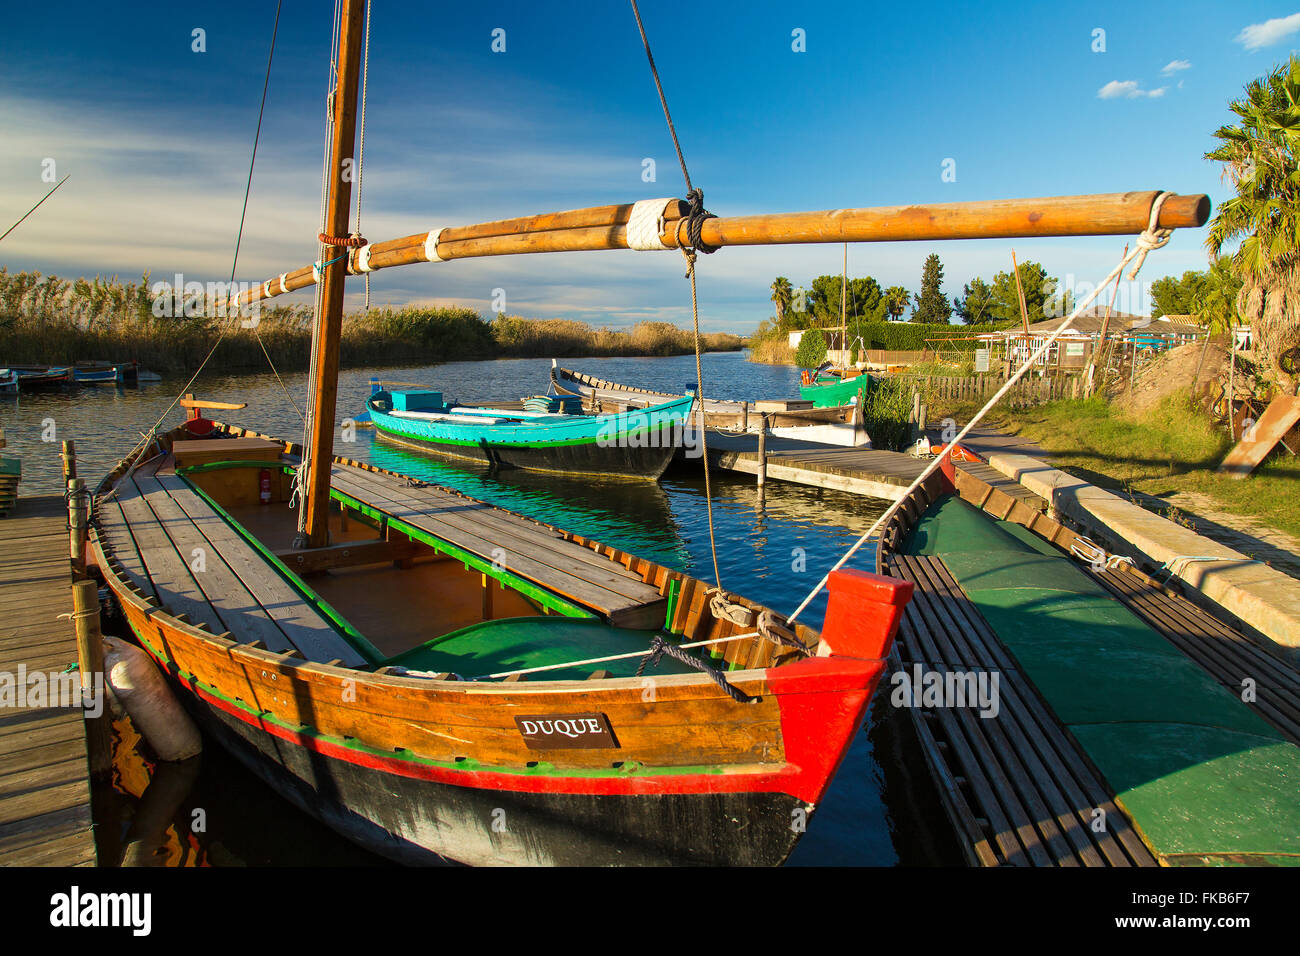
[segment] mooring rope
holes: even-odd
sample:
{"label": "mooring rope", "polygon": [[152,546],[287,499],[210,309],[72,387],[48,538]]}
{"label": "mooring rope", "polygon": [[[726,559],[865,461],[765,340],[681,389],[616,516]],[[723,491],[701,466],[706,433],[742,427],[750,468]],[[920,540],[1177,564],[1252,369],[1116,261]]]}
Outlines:
{"label": "mooring rope", "polygon": [[1162,192],[1152,202],[1147,229],[1138,236],[1133,252],[1126,252],[1115,267],[1076,308],[972,418],[901,494],[820,580],[786,621],[791,624],[811,603],[827,584],[832,573],[842,567],[899,509],[904,501],[932,475],[965,437],[1030,368],[1042,358],[1065,330],[1124,269],[1129,263],[1135,261],[1135,265],[1127,278],[1134,279],[1148,252],[1166,246],[1174,230],[1157,227],[1160,208],[1172,193]]}

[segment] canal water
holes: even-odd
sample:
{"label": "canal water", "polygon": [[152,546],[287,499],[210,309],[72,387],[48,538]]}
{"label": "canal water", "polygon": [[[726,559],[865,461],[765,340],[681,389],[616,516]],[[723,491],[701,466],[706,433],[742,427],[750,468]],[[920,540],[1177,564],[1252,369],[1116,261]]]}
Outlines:
{"label": "canal water", "polygon": [[[699,467],[670,470],[660,482],[587,480],[519,472],[496,473],[413,452],[377,438],[371,429],[345,429],[344,420],[363,411],[370,379],[428,385],[461,402],[503,400],[547,392],[550,359],[504,359],[413,368],[351,369],[340,374],[336,452],[458,490],[708,580],[713,578],[704,483]],[[170,821],[155,859],[168,864],[295,865],[381,863],[285,803],[213,744],[192,768],[156,774],[145,748],[133,748],[129,727],[121,727],[114,790],[97,802],[112,837],[125,843],[159,808]],[[791,859],[791,864],[880,866],[952,862],[946,824],[915,754],[905,717],[893,712],[886,695],[879,695],[863,732],[854,743],[826,799]],[[751,478],[713,475],[714,517],[723,586],[788,614],[884,508],[885,502],[833,491],[772,482],[760,511]],[[23,494],[61,492],[60,442],[76,441],[79,474],[93,484],[163,415],[186,382],[179,377],[136,389],[84,389],[76,392],[23,395],[0,404],[10,454],[23,458]],[[191,390],[204,399],[248,403],[248,408],[213,416],[278,437],[300,439],[307,376],[205,372]],[[797,369],[748,363],[742,353],[713,353],[703,356],[705,397],[751,400],[797,396]],[[574,359],[564,364],[609,380],[679,393],[697,380],[693,355],[663,358]],[[824,593],[802,617],[819,627],[825,607]],[[864,547],[849,565],[870,569],[875,555]],[[169,429],[183,417],[177,407],[161,425]]]}

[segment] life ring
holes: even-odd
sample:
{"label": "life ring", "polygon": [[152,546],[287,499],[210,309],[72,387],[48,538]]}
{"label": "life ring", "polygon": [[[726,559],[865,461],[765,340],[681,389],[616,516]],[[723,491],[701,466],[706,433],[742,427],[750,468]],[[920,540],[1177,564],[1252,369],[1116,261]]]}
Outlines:
{"label": "life ring", "polygon": [[[981,463],[985,460],[977,454],[963,446],[959,445],[954,445],[950,456],[951,460],[969,463]],[[938,445],[931,445],[930,450],[931,454],[938,456],[942,453],[947,446],[943,444]]]}

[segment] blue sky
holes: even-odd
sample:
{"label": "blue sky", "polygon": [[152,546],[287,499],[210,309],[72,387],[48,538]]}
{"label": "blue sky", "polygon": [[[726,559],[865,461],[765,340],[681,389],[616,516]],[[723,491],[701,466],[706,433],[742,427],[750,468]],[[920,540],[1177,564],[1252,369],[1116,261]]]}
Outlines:
{"label": "blue sky", "polygon": [[[725,2],[691,5],[643,0],[642,11],[694,180],[718,215],[1166,188],[1227,198],[1217,168],[1202,158],[1240,89],[1300,47],[1300,0],[1283,3],[1087,3],[918,4]],[[41,160],[52,157],[69,183],[0,245],[0,265],[68,276],[105,274],[223,280],[229,273],[275,3],[154,4],[53,3],[8,6],[0,47],[0,214],[4,228],[42,195]],[[362,231],[374,242],[446,225],[685,193],[629,6],[624,2],[432,4],[375,0],[372,29]],[[509,312],[625,326],[644,318],[689,322],[689,294],[677,253],[604,252],[494,258],[392,269],[372,277],[373,303],[458,302],[487,312],[494,288],[503,288]],[[237,276],[256,281],[303,264],[315,254],[331,4],[286,0]],[[1011,248],[1062,278],[1093,282],[1110,270],[1125,240],[1110,238],[851,245],[848,270],[916,291],[925,255],[940,253],[949,297],[971,278],[1009,268]],[[699,264],[702,322],[707,329],[746,332],[771,313],[768,286],[778,273],[799,284],[840,269],[840,245],[726,249]],[[1205,265],[1204,230],[1187,230],[1150,258],[1139,281],[1123,291],[1120,307],[1140,312],[1151,280]],[[641,181],[645,157],[657,161],[657,183]],[[494,28],[506,30],[506,53],[490,51]],[[206,30],[206,53],[191,51],[194,28]],[[791,50],[795,28],[806,31],[806,53]],[[956,182],[941,181],[944,159],[955,160]],[[1097,28],[1105,30],[1105,53],[1092,51]],[[359,304],[360,280],[352,281],[348,304]]]}

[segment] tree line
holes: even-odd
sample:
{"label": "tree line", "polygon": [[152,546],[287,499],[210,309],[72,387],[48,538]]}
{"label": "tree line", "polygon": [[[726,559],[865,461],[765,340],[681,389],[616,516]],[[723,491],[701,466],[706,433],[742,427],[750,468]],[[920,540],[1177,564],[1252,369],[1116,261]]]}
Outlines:
{"label": "tree line", "polygon": [[[849,278],[827,275],[815,277],[808,288],[794,287],[788,277],[777,276],[770,288],[776,317],[765,324],[771,334],[804,329],[839,327],[842,313],[851,333],[854,325],[897,320],[911,307],[910,322],[929,324],[961,323],[968,326],[1021,320],[1020,297],[1012,270],[997,272],[991,283],[978,276],[963,286],[962,294],[949,300],[943,292],[943,265],[938,254],[929,254],[923,266],[919,293],[913,294],[901,286],[884,287],[873,277]],[[1071,293],[1059,290],[1059,279],[1049,276],[1042,264],[1027,260],[1018,267],[1030,324],[1062,313],[1071,306]]]}

